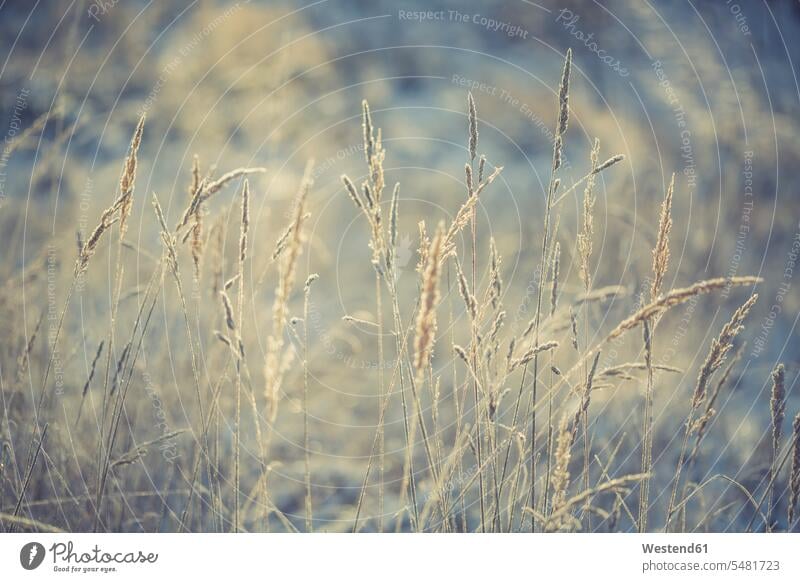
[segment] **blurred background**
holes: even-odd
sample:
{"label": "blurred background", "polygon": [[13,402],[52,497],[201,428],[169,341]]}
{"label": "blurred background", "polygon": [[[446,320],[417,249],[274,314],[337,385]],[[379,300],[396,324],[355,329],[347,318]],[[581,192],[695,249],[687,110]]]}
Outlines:
{"label": "blurred background", "polygon": [[[800,7],[796,1],[526,1],[212,1],[80,0],[36,3],[10,0],[0,3],[0,130],[5,136],[0,164],[2,429],[6,467],[27,453],[30,433],[21,428],[31,414],[49,349],[45,341],[32,347],[30,372],[17,379],[15,362],[43,314],[42,333],[51,332],[68,288],[79,240],[85,240],[117,192],[120,171],[137,119],[146,113],[129,241],[121,324],[135,320],[137,290],[146,285],[161,247],[149,197],[156,192],[172,225],[187,204],[192,158],[198,156],[202,172],[263,165],[267,173],[251,178],[253,221],[245,335],[254,363],[264,354],[274,284],[257,282],[289,215],[305,164],[313,158],[307,244],[297,281],[319,272],[310,311],[312,469],[318,529],[348,529],[372,445],[379,403],[374,381],[379,363],[374,328],[341,322],[345,314],[369,321],[376,317],[368,230],[340,183],[342,173],[359,183],[366,177],[361,128],[361,100],[368,99],[386,151],[386,182],[401,184],[398,265],[404,316],[411,317],[417,290],[418,221],[451,220],[465,197],[463,167],[467,158],[467,92],[471,91],[478,110],[481,154],[503,173],[481,198],[478,247],[487,250],[492,235],[502,256],[509,326],[525,327],[536,287],[545,192],[550,172],[559,80],[567,48],[573,49],[571,112],[562,179],[567,186],[586,174],[592,140],[600,139],[602,160],[619,153],[626,157],[598,180],[593,265],[594,287],[622,285],[628,298],[592,305],[592,339],[631,313],[651,271],[659,207],[671,175],[675,173],[671,264],[665,287],[682,287],[710,277],[752,274],[764,277],[736,372],[720,401],[697,480],[722,471],[756,488],[768,464],[769,373],[778,361],[787,365],[787,419],[796,414],[798,280],[800,222],[797,60]],[[91,491],[96,394],[90,389],[80,424],[74,419],[97,346],[107,333],[115,251],[101,250],[74,297],[61,342],[63,385],[50,420],[47,454],[26,514],[63,528],[86,529],[81,506],[52,500]],[[174,439],[178,466],[191,467],[194,413],[184,324],[172,285],[166,285],[151,322],[123,421],[121,451],[171,431],[188,430]],[[659,376],[656,398],[657,497],[674,473],[675,441],[707,346],[748,293],[735,290],[683,306],[659,325],[656,360],[683,373]],[[175,465],[151,452],[114,481],[121,530],[164,529],[165,506],[181,512],[185,486]],[[302,520],[303,447],[298,368],[290,370],[272,445],[270,483],[274,502],[290,519]],[[619,467],[636,470],[641,380],[600,391],[593,404],[597,449],[624,440]],[[213,370],[222,358],[212,336],[221,316],[205,272],[203,284],[187,285],[203,366]],[[582,210],[582,187],[559,203],[563,293],[580,294],[574,245]],[[225,232],[224,277],[234,274],[238,230],[237,181],[213,199],[210,222]],[[401,479],[402,418],[398,404],[387,411],[387,450],[395,453],[386,478]],[[750,517],[733,512],[710,522],[717,531],[735,531]],[[603,356],[606,367],[632,359],[633,342]],[[8,512],[19,477],[6,473],[0,507]],[[452,368],[452,354],[445,348],[433,358],[436,374]],[[291,315],[302,316],[302,292],[291,300]],[[255,454],[254,434],[248,434],[245,461]],[[481,260],[479,278],[485,285],[489,261]],[[387,511],[397,512],[402,500],[387,500]],[[741,494],[720,485],[720,498]]]}

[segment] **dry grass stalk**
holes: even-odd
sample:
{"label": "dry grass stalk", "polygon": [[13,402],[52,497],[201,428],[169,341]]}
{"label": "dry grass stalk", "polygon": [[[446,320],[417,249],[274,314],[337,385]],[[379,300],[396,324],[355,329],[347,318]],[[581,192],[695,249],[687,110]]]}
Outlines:
{"label": "dry grass stalk", "polygon": [[375,143],[371,115],[368,103],[366,100],[362,100],[362,124],[364,147],[367,165],[370,165],[375,151]]}
{"label": "dry grass stalk", "polygon": [[96,371],[96,367],[104,346],[104,342],[102,340],[98,346],[97,350],[91,364],[90,372],[81,392],[81,400],[77,414],[75,424],[76,427],[80,419],[83,406],[87,394]]}
{"label": "dry grass stalk", "polygon": [[558,170],[562,164],[562,159],[563,137],[567,130],[569,118],[569,89],[572,58],[572,51],[568,48],[566,55],[559,88],[559,111],[554,142],[553,167],[554,172]]}
{"label": "dry grass stalk", "polygon": [[[103,436],[105,431],[106,409],[110,376],[116,316],[121,293],[123,273],[122,256],[123,243],[132,209],[134,187],[137,164],[137,156],[143,133],[144,115],[137,124],[123,168],[120,180],[120,195],[112,205],[103,212],[100,223],[83,246],[78,258],[74,275],[55,336],[57,340],[77,278],[87,270],[89,260],[94,253],[102,235],[116,222],[120,223],[115,272],[113,285],[110,324],[107,339],[108,344],[105,372],[105,378],[98,445],[98,462],[102,467],[97,473],[97,490],[95,508],[94,530],[96,531],[99,524],[102,499],[110,452],[110,446],[106,456],[106,461],[103,465]],[[42,394],[42,398],[50,368],[48,364]],[[108,439],[109,443],[114,442],[111,434]]]}
{"label": "dry grass stalk", "polygon": [[118,221],[119,217],[115,216],[116,210],[113,205],[102,213],[100,222],[84,243],[77,260],[74,275],[76,277],[85,272],[88,266],[89,261],[96,251],[103,234],[110,229],[112,225]]}
{"label": "dry grass stalk", "polygon": [[264,367],[265,389],[268,408],[268,419],[273,423],[277,415],[281,386],[284,375],[291,363],[293,351],[283,351],[284,343],[283,335],[286,323],[289,298],[294,285],[297,260],[301,253],[305,238],[302,229],[306,216],[305,209],[309,192],[313,182],[311,176],[314,162],[308,162],[296,199],[291,224],[291,233],[286,251],[281,260],[279,278],[272,310],[272,332],[267,341],[267,350]]}
{"label": "dry grass stalk", "polygon": [[230,182],[240,177],[252,174],[262,173],[266,173],[266,168],[260,167],[254,167],[252,168],[238,168],[227,173],[214,180],[207,178],[202,181],[200,186],[195,192],[182,216],[181,220],[176,227],[176,231],[181,231],[208,200]]}
{"label": "dry grass stalk", "polygon": [[592,174],[597,174],[624,160],[625,156],[622,154],[616,154],[602,163],[592,170]]}
{"label": "dry grass stalk", "polygon": [[576,296],[573,301],[573,305],[577,306],[587,302],[604,301],[609,299],[626,295],[628,291],[626,287],[619,285],[612,285],[609,286],[593,289],[588,292],[583,292]]}
{"label": "dry grass stalk", "polygon": [[233,309],[231,301],[228,295],[225,291],[221,291],[220,295],[223,307],[223,311],[225,316],[226,325],[230,331],[235,331],[236,327]]}
{"label": "dry grass stalk", "polygon": [[[549,252],[556,234],[552,231],[551,216],[554,197],[560,185],[560,179],[557,174],[562,164],[563,139],[567,129],[569,120],[569,88],[572,57],[572,52],[570,48],[567,51],[559,89],[559,110],[553,146],[553,155],[550,180],[547,190],[542,239],[540,273],[543,275],[548,266]],[[530,456],[528,460],[530,479],[530,506],[535,506],[537,502],[536,493],[537,477],[536,473],[537,429],[537,411],[538,407],[537,396],[539,377],[538,354],[533,355],[533,382],[525,418],[531,418],[530,429]],[[531,328],[534,334],[534,346],[539,344],[543,294],[544,285],[538,285],[536,309]],[[528,367],[525,363],[515,405],[512,426],[516,424],[517,416]],[[536,531],[536,518],[531,514],[531,533]],[[513,523],[513,512],[509,517],[509,523]]]}
{"label": "dry grass stalk", "polygon": [[[247,249],[247,239],[250,222],[249,200],[250,196],[249,182],[245,178],[242,194],[242,204],[241,208],[242,212],[240,230],[239,261],[240,265],[244,263],[246,259]],[[241,269],[238,275],[242,276]]]}
{"label": "dry grass stalk", "polygon": [[342,175],[341,179],[349,196],[358,209],[366,212],[365,206],[361,199],[361,197],[351,179],[347,175]]}
{"label": "dry grass stalk", "polygon": [[767,526],[768,532],[773,528],[772,517],[775,511],[774,488],[778,471],[776,467],[782,436],[782,431],[785,414],[786,401],[785,384],[785,369],[783,364],[779,364],[771,373],[772,381],[772,387],[770,405],[772,437],[771,441],[771,460],[769,474],[769,494],[767,502]]}
{"label": "dry grass stalk", "polygon": [[762,277],[748,276],[710,279],[698,282],[688,287],[672,290],[662,297],[641,308],[617,325],[607,337],[603,343],[613,340],[642,323],[645,319],[649,319],[658,314],[683,303],[696,296],[706,294],[730,286],[751,286],[763,281]]}
{"label": "dry grass stalk", "polygon": [[573,347],[576,351],[579,351],[578,337],[577,328],[577,318],[574,310],[570,307],[569,311],[570,323],[571,338]]}
{"label": "dry grass stalk", "polygon": [[[588,411],[591,401],[591,396],[594,386],[594,379],[599,360],[600,352],[598,351],[595,355],[593,362],[588,372],[586,381],[584,384],[580,402],[572,423],[572,427],[573,433],[576,433],[582,417],[586,423],[585,416]],[[587,438],[585,434],[583,438]]]}
{"label": "dry grass stalk", "polygon": [[436,308],[440,298],[439,286],[444,240],[444,224],[440,223],[428,250],[425,270],[422,278],[420,306],[417,318],[414,345],[414,366],[419,376],[429,361],[435,340],[436,326]]}
{"label": "dry grass stalk", "polygon": [[191,233],[190,243],[190,247],[193,263],[195,280],[200,280],[203,251],[203,212],[202,209],[195,214],[194,222],[189,232]]}
{"label": "dry grass stalk", "polygon": [[223,290],[226,291],[230,290],[233,285],[238,281],[241,279],[240,273],[237,272],[235,275],[226,281],[225,281],[223,286]]}
{"label": "dry grass stalk", "polygon": [[[732,347],[734,339],[742,330],[744,321],[758,297],[757,293],[753,294],[746,302],[735,311],[730,320],[724,325],[718,338],[713,340],[707,357],[699,373],[697,383],[690,402],[690,410],[685,425],[685,429],[667,511],[665,531],[669,531],[670,522],[674,511],[681,474],[686,458],[688,439],[694,427],[695,414],[707,397],[707,387],[711,378],[725,360],[726,355]],[[674,292],[671,292],[659,301],[663,301],[672,296]],[[709,285],[701,285],[700,289],[706,289]],[[727,281],[723,278],[717,281]]]}
{"label": "dry grass stalk", "polygon": [[[627,373],[628,370],[647,370],[647,364],[643,362],[631,362],[616,365],[605,369],[597,373],[598,377],[618,377],[627,380],[633,379],[634,378]],[[664,371],[674,373],[683,373],[682,369],[672,366],[660,364],[652,364],[653,371],[654,370]]]}
{"label": "dry grass stalk", "polygon": [[554,246],[553,257],[551,264],[551,287],[550,310],[550,316],[553,317],[557,308],[559,287],[558,286],[560,263],[560,257],[561,253],[560,249],[560,245],[557,241]]}
{"label": "dry grass stalk", "polygon": [[582,229],[577,238],[577,245],[579,257],[580,272],[580,277],[584,284],[586,293],[588,293],[591,287],[591,277],[589,263],[592,252],[592,241],[594,230],[593,224],[594,207],[596,199],[594,192],[596,174],[594,171],[598,164],[599,150],[599,140],[595,138],[590,156],[592,172],[590,177],[587,181],[584,193],[583,214],[583,218]]}
{"label": "dry grass stalk", "polygon": [[472,321],[476,320],[478,316],[477,309],[477,301],[474,295],[470,292],[468,283],[466,277],[461,268],[460,262],[456,259],[456,265],[459,288],[459,292],[465,304],[468,313]]}
{"label": "dry grass stalk", "polygon": [[127,222],[131,212],[133,198],[132,198],[136,173],[137,163],[137,154],[142,138],[145,118],[143,115],[139,120],[130,144],[129,153],[126,159],[120,181],[120,195],[115,205],[119,207],[120,225],[120,238],[124,238],[124,236],[127,231]]}
{"label": "dry grass stalk", "polygon": [[497,249],[494,237],[490,237],[490,279],[489,288],[491,305],[494,309],[498,308],[503,292],[503,284],[501,272],[501,266],[502,262]]}
{"label": "dry grass stalk", "polygon": [[[194,269],[195,280],[199,281],[201,272],[201,266],[203,251],[204,219],[205,205],[199,205],[197,211],[193,213],[193,223],[184,238],[190,238],[190,247]],[[196,154],[193,159],[190,185],[188,191],[190,201],[196,196],[202,186],[202,181],[199,164],[199,158]]]}
{"label": "dry grass stalk", "polygon": [[[653,359],[653,336],[660,314],[656,314],[652,320],[646,318],[643,323],[643,334],[647,375],[644,403],[642,457],[641,472],[648,476],[642,481],[639,493],[639,510],[638,529],[640,533],[646,532],[649,507],[649,497],[650,481],[649,476],[652,472],[653,418],[654,380]],[[661,207],[657,239],[653,254],[653,281],[650,291],[651,302],[657,300],[660,296],[664,278],[667,271],[670,253],[669,246],[669,236],[672,224],[671,211],[672,198],[674,187],[674,172]],[[710,412],[702,416],[710,418]]]}
{"label": "dry grass stalk", "polygon": [[779,450],[782,433],[782,427],[785,416],[785,409],[786,405],[785,398],[785,368],[783,364],[779,364],[772,372],[771,376],[773,382],[770,402],[770,406],[772,425],[772,442],[773,456],[776,456]]}
{"label": "dry grass stalk", "polygon": [[[643,323],[643,337],[645,357],[645,367],[647,371],[647,377],[644,403],[642,437],[642,452],[641,467],[642,473],[649,475],[652,470],[653,413],[654,384],[653,363],[652,322],[647,318]],[[639,533],[646,532],[649,509],[649,491],[650,481],[648,476],[642,481],[639,493],[639,516],[637,524]]]}
{"label": "dry grass stalk", "polygon": [[31,446],[28,463],[14,510],[12,516],[10,532],[14,533],[17,523],[14,519],[18,517],[25,499],[27,491],[30,485],[33,472],[41,452],[46,439],[49,425],[45,423],[40,433],[40,437],[35,440],[35,449],[32,441]]}
{"label": "dry grass stalk", "polygon": [[651,289],[651,301],[655,301],[659,297],[668,266],[670,254],[669,245],[669,237],[672,225],[671,211],[675,177],[673,173],[662,204],[659,219],[659,225],[656,245],[653,251],[653,271],[654,277]]}
{"label": "dry grass stalk", "polygon": [[[612,492],[625,494],[629,492],[631,484],[641,481],[647,475],[639,473],[624,476],[606,481],[594,487],[587,488],[566,500],[544,520],[545,531],[567,530],[581,525],[580,521],[570,515],[572,508],[583,502],[587,501],[599,494],[606,492]],[[604,519],[608,516],[601,514]],[[526,510],[532,511],[531,507]]]}
{"label": "dry grass stalk", "polygon": [[[388,228],[388,245],[382,213],[382,202],[385,180],[383,165],[386,153],[382,145],[382,134],[380,128],[375,130],[368,103],[365,99],[362,103],[362,126],[365,155],[368,167],[368,179],[362,183],[361,194],[347,176],[342,176],[346,191],[358,209],[364,213],[370,228],[369,248],[372,252],[371,263],[375,271],[375,300],[378,356],[380,364],[377,368],[379,397],[381,402],[379,406],[382,411],[388,397],[384,384],[384,343],[383,285],[387,286],[391,303],[397,354],[405,353],[405,342],[400,337],[402,325],[396,287],[395,255],[397,248],[399,202],[399,183],[394,186],[390,203],[390,216]],[[378,505],[378,529],[383,532],[385,463],[385,429],[381,413],[377,436],[379,464]],[[404,483],[402,496],[406,494],[406,480],[411,486],[414,519],[416,527],[420,527],[414,479],[411,469],[412,457],[407,453],[403,479]],[[407,446],[413,440],[409,425],[404,379],[401,370],[400,378],[404,425]],[[432,462],[424,424],[420,415],[420,424],[429,458]],[[420,410],[417,392],[412,380],[412,390]],[[422,242],[428,247],[423,237]],[[371,459],[367,471],[371,466]]]}
{"label": "dry grass stalk", "polygon": [[746,302],[735,311],[730,321],[725,324],[718,338],[712,340],[710,351],[701,369],[691,403],[694,410],[706,399],[708,382],[725,360],[727,354],[733,346],[733,341],[744,328],[744,321],[757,299],[759,294],[753,294]]}
{"label": "dry grass stalk", "polygon": [[304,287],[303,322],[303,404],[303,419],[305,474],[305,485],[306,489],[305,508],[306,532],[313,532],[313,514],[311,480],[310,440],[308,404],[309,386],[308,339],[308,329],[309,309],[311,285],[319,278],[319,274],[311,274],[306,280]]}
{"label": "dry grass stalk", "polygon": [[711,421],[714,417],[716,412],[713,408],[720,393],[723,387],[727,382],[733,370],[744,352],[745,343],[742,343],[728,365],[709,396],[706,400],[705,409],[695,426],[696,438],[694,446],[687,462],[688,467],[692,466],[698,455],[700,446]]}
{"label": "dry grass stalk", "polygon": [[368,320],[348,315],[342,316],[342,321],[350,324],[357,325],[364,325],[377,328],[377,323]]}
{"label": "dry grass stalk", "polygon": [[[467,199],[458,211],[450,226],[447,230],[444,239],[443,258],[450,256],[455,250],[455,236],[468,225],[469,225],[480,194],[483,190],[495,180],[502,170],[502,167],[497,167],[486,179],[486,180],[470,190],[470,193]],[[466,172],[467,176],[471,176],[471,170],[467,169]],[[468,164],[465,168],[469,168]]]}
{"label": "dry grass stalk", "polygon": [[[590,170],[584,193],[582,231],[578,234],[576,243],[579,260],[579,275],[584,284],[584,290],[587,295],[592,286],[590,267],[590,260],[593,247],[594,225],[594,210],[596,199],[594,192],[599,156],[599,140],[595,138],[590,154]],[[588,414],[584,411],[583,415],[584,435],[584,466],[583,477],[584,487],[588,489],[589,485],[589,457]],[[584,342],[587,346],[589,342],[589,312],[588,303],[584,303]],[[587,528],[591,526],[591,515],[586,511],[585,515],[587,522]],[[587,371],[587,385],[590,384]],[[587,511],[589,507],[589,500],[587,499]]]}
{"label": "dry grass stalk", "polygon": [[[158,290],[163,282],[165,260],[161,260],[152,274],[139,307],[129,341],[124,347],[117,365],[114,384],[120,376],[120,389],[114,398],[115,384],[110,385],[111,351],[114,327],[112,318],[106,351],[109,356],[107,360],[101,417],[101,424],[98,436],[97,459],[97,488],[94,501],[94,519],[93,530],[97,532],[102,523],[102,515],[103,501],[114,448],[118,438],[120,423],[123,415],[127,393],[130,387],[135,367],[156,302]],[[202,412],[202,402],[200,396],[194,347],[190,342],[190,350],[193,375],[198,403]],[[176,277],[176,284],[188,331],[188,317],[179,277]],[[116,310],[116,301],[112,306],[112,315]],[[202,433],[205,437],[205,424]]]}
{"label": "dry grass stalk", "polygon": [[225,223],[221,215],[213,224],[209,233],[209,237],[211,269],[211,292],[213,298],[221,290],[223,283],[223,274],[225,247]]}
{"label": "dry grass stalk", "polygon": [[[573,185],[563,191],[558,197],[553,200],[552,205],[554,207],[556,206],[568,196],[587,181],[594,176],[624,160],[625,156],[621,154],[617,154],[608,159],[604,162],[599,164],[595,168],[575,182]],[[553,189],[554,193],[558,191],[558,187],[560,180],[556,178]]]}
{"label": "dry grass stalk", "polygon": [[800,413],[793,419],[792,442],[792,458],[789,479],[788,521],[788,531],[794,531],[797,525],[795,521],[800,515]]}
{"label": "dry grass stalk", "polygon": [[389,242],[385,253],[386,257],[386,264],[387,270],[395,279],[397,275],[395,265],[397,250],[399,227],[399,202],[400,184],[396,183],[393,189],[391,198],[390,207],[389,236]]}
{"label": "dry grass stalk", "polygon": [[180,280],[177,251],[176,246],[176,239],[170,232],[167,226],[165,217],[161,206],[155,193],[152,193],[152,204],[161,229],[160,233],[160,237],[164,246],[167,264],[179,285]]}
{"label": "dry grass stalk", "polygon": [[511,360],[509,371],[510,373],[519,367],[528,364],[538,354],[548,351],[555,350],[560,344],[556,341],[549,341],[531,347],[518,358]]}
{"label": "dry grass stalk", "polygon": [[415,271],[421,276],[423,274],[427,261],[428,253],[430,246],[430,239],[427,233],[427,229],[425,221],[423,220],[418,222],[418,230],[419,244],[417,253],[418,255],[418,259]]}
{"label": "dry grass stalk", "polygon": [[469,133],[468,149],[469,149],[470,162],[474,162],[477,155],[478,136],[477,121],[477,116],[475,102],[471,92],[468,92],[468,111]]}
{"label": "dry grass stalk", "polygon": [[[558,511],[566,502],[567,495],[570,479],[569,466],[573,440],[573,432],[571,429],[567,415],[564,414],[559,424],[558,435],[556,440],[555,457],[552,470],[550,477],[552,492],[552,506],[553,512]],[[555,529],[561,528],[561,521],[554,524]]]}
{"label": "dry grass stalk", "polygon": [[228,183],[240,177],[252,174],[265,173],[267,168],[260,167],[244,168],[233,169],[216,180],[210,181],[206,181],[198,191],[196,198],[196,205],[207,202],[209,198],[218,192]]}

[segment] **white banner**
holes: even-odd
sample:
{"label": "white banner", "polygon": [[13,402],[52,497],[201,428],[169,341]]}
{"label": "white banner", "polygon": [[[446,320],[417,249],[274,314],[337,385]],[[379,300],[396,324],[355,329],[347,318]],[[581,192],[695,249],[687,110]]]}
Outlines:
{"label": "white banner", "polygon": [[498,580],[515,578],[576,580],[580,576],[587,580],[796,580],[800,579],[800,537],[796,534],[647,534],[532,534],[381,534],[0,534],[0,580],[100,579],[115,580],[180,579],[197,575],[202,580],[284,580],[288,579],[337,581]]}

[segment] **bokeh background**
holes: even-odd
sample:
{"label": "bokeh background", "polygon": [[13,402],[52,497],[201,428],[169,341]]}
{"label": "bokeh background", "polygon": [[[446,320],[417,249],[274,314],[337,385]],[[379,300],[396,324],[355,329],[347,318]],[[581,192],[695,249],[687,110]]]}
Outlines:
{"label": "bokeh background", "polygon": [[[399,284],[409,318],[417,288],[417,223],[451,219],[464,198],[463,164],[467,159],[467,91],[477,101],[481,153],[504,170],[479,206],[479,248],[494,236],[503,259],[509,325],[520,327],[530,319],[531,290],[536,288],[545,189],[549,176],[559,77],[567,48],[574,56],[564,183],[578,180],[586,171],[592,139],[600,138],[602,160],[620,152],[627,157],[598,181],[593,267],[594,286],[621,285],[629,298],[592,307],[592,337],[627,315],[650,274],[659,205],[672,172],[676,173],[671,266],[665,286],[679,287],[710,277],[752,274],[764,277],[735,374],[719,403],[696,480],[723,472],[758,491],[769,463],[769,373],[778,361],[787,365],[787,419],[798,411],[797,261],[800,230],[797,60],[800,6],[794,1],[473,1],[153,2],[134,0],[31,2],[0,2],[0,130],[5,138],[0,165],[0,355],[2,463],[0,510],[11,513],[25,470],[33,406],[51,348],[46,341],[71,279],[77,232],[84,240],[113,199],[131,133],[142,112],[147,118],[139,162],[120,325],[130,325],[136,314],[137,291],[147,284],[161,243],[148,197],[156,192],[172,224],[186,205],[192,157],[197,154],[203,171],[263,165],[267,173],[251,178],[253,221],[245,335],[254,362],[263,355],[274,285],[256,283],[288,216],[306,161],[314,158],[308,244],[297,279],[319,272],[310,310],[311,442],[316,527],[332,531],[349,529],[373,439],[379,406],[375,383],[378,360],[374,329],[342,322],[345,315],[374,320],[374,273],[369,263],[368,232],[340,183],[342,173],[359,182],[365,177],[360,100],[368,99],[385,147],[387,183],[401,183]],[[119,452],[181,429],[167,455],[152,450],[113,477],[111,530],[174,530],[169,514],[181,512],[196,440],[189,354],[173,287],[166,284],[149,328],[125,411]],[[61,341],[63,385],[51,404],[49,435],[21,514],[64,529],[86,530],[92,491],[99,391],[90,388],[80,422],[75,419],[94,353],[107,332],[114,268],[112,246],[102,248],[71,304]],[[683,373],[660,376],[656,394],[656,495],[667,489],[691,389],[710,342],[747,294],[736,290],[682,307],[659,325],[658,362],[679,367]],[[287,378],[270,455],[270,492],[277,507],[299,525],[303,521],[303,452],[300,395],[301,367],[294,366]],[[593,402],[595,445],[602,455],[622,438],[618,469],[637,469],[642,377],[601,390]],[[192,291],[189,308],[204,370],[218,370],[223,356],[211,333],[220,326],[219,307],[206,276]],[[580,224],[582,188],[560,203],[563,291],[580,293],[573,240]],[[232,275],[238,227],[236,183],[215,198],[210,211],[227,234],[226,276]],[[399,403],[387,412],[388,479],[401,479],[403,437]],[[720,512],[703,527],[736,532],[751,518],[748,510]],[[17,360],[43,313],[43,324],[25,373],[18,377]],[[609,367],[640,355],[633,342],[604,357]],[[741,501],[741,492],[721,483],[708,504]],[[244,466],[255,465],[255,433],[244,435]],[[452,369],[452,354],[444,347],[433,360],[437,371]],[[302,316],[302,293],[292,298],[291,315]],[[225,415],[221,439],[230,446],[230,419]],[[394,517],[403,500],[389,498],[386,511]],[[378,508],[367,498],[368,529]],[[256,468],[243,485],[254,490]],[[198,516],[195,529],[208,529]]]}

